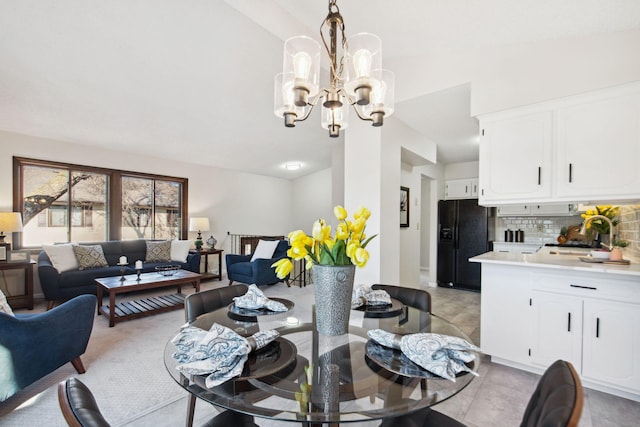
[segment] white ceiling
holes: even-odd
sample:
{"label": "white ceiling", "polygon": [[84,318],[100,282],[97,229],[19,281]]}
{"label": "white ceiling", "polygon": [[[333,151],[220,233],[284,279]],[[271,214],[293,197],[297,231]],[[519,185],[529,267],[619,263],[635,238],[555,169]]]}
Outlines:
{"label": "white ceiling", "polygon": [[[318,111],[294,129],[286,129],[273,113],[273,78],[281,66],[283,39],[303,33],[318,39],[318,29],[327,12],[327,1],[315,0],[0,0],[0,129],[144,155],[150,153],[161,158],[179,158],[190,162],[291,179],[330,166],[330,149],[335,143],[319,125]],[[376,33],[382,38],[386,69],[402,59],[490,48],[510,44],[613,32],[640,28],[640,0],[404,0],[397,2],[374,0],[338,0],[348,35],[364,31]],[[444,163],[477,160],[477,121],[469,116],[470,85],[465,84],[416,97],[404,96],[397,100],[395,117],[438,144],[438,160]],[[396,79],[397,94],[409,94],[412,81]],[[295,173],[281,167],[288,161],[301,161],[305,167]]]}

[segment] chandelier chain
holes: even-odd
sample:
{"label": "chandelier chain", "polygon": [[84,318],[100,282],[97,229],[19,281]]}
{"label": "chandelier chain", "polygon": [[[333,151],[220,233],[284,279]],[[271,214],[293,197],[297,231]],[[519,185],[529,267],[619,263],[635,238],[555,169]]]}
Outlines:
{"label": "chandelier chain", "polygon": [[[320,36],[329,58],[331,73],[330,79],[332,88],[333,87],[341,86],[343,81],[344,59],[344,52],[346,52],[347,46],[347,41],[345,31],[345,26],[344,21],[340,13],[336,0],[329,0],[329,13],[320,26]],[[332,23],[337,23],[341,38],[341,53],[339,63],[337,65],[335,60],[337,52],[332,51],[338,46],[334,46],[334,38],[338,36],[333,33],[333,28]],[[325,25],[329,28],[329,37],[332,42],[331,48],[327,43],[326,35],[322,32]]]}

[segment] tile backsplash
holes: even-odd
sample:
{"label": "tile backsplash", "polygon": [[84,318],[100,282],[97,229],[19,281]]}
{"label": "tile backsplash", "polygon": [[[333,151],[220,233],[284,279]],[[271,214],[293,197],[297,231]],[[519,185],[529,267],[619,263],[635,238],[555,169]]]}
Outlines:
{"label": "tile backsplash", "polygon": [[[581,225],[583,221],[579,214],[574,216],[550,217],[534,217],[530,216],[514,217],[497,217],[496,222],[496,241],[504,241],[504,231],[510,229],[514,231],[520,229],[524,231],[525,238],[525,242],[538,243],[538,242],[549,243],[555,243],[562,227],[566,226]],[[634,257],[640,257],[640,204],[635,205],[621,205],[619,216],[620,222],[615,232],[618,238],[628,240],[630,243],[624,252]]]}
{"label": "tile backsplash", "polygon": [[581,225],[582,219],[579,215],[573,216],[549,217],[550,216],[540,217],[525,216],[521,217],[498,217],[496,227],[496,241],[504,241],[504,231],[508,229],[515,231],[519,229],[524,231],[525,242],[529,242],[536,243],[540,242],[549,243],[555,243],[562,227],[564,226]]}
{"label": "tile backsplash", "polygon": [[630,244],[624,251],[631,256],[640,257],[640,204],[636,205],[626,205],[621,207],[619,215],[620,219],[620,223],[618,226],[619,238],[622,239],[628,240]]}

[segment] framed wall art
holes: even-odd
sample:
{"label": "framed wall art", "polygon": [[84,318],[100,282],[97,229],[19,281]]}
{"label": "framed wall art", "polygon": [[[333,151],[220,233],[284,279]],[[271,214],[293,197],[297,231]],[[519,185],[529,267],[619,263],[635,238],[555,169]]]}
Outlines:
{"label": "framed wall art", "polygon": [[410,197],[410,191],[408,187],[404,187],[400,186],[400,227],[409,227],[409,219]]}

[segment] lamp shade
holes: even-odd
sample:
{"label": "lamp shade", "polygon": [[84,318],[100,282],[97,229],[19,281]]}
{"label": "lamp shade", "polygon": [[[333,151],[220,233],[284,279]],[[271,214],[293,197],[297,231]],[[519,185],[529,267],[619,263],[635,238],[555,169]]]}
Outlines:
{"label": "lamp shade", "polygon": [[210,230],[209,219],[206,217],[192,217],[191,219],[190,217],[189,227],[189,231],[194,232],[208,231]]}
{"label": "lamp shade", "polygon": [[7,233],[14,232],[21,232],[23,229],[21,213],[17,212],[0,212],[0,234],[7,232]]}

